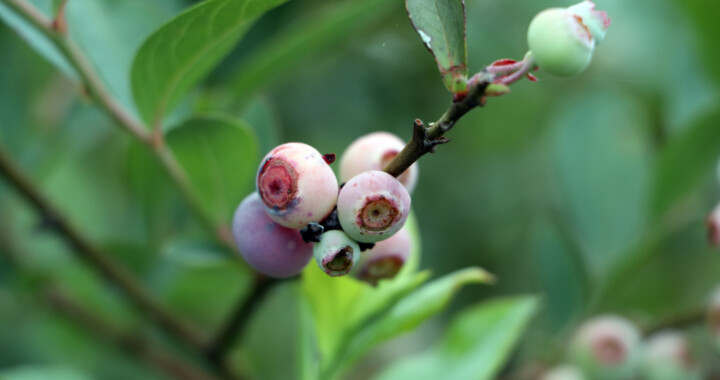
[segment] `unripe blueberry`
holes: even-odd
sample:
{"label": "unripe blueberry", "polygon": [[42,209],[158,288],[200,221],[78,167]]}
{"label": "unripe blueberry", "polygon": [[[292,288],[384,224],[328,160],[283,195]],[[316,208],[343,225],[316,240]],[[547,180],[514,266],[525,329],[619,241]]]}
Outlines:
{"label": "unripe blueberry", "polygon": [[357,243],[340,230],[331,230],[322,234],[320,242],[314,244],[313,255],[320,268],[326,273],[331,276],[342,276],[349,273],[357,261],[360,255],[360,249]]}
{"label": "unripe blueberry", "polygon": [[276,222],[286,227],[299,229],[312,222],[318,222],[324,219],[333,209],[337,200],[338,190],[337,180],[332,170],[319,152],[311,146],[301,143],[286,143],[275,148],[266,155],[259,168],[256,183],[258,192],[262,199],[271,218]]}
{"label": "unripe blueberry", "polygon": [[389,174],[381,171],[368,171],[355,176],[344,185],[340,192],[337,205],[338,217],[343,230],[354,240],[367,243],[377,242],[388,238],[400,230],[405,223],[410,210],[411,200],[408,191],[398,180]]}
{"label": "unripe blueberry", "polygon": [[567,11],[581,18],[583,23],[588,29],[592,35],[596,46],[601,43],[604,38],[611,23],[611,21],[606,12],[602,11],[595,11],[595,2],[587,0],[567,8]]}
{"label": "unripe blueberry", "polygon": [[284,227],[271,220],[266,212],[262,201],[257,193],[253,193],[244,199],[236,210],[233,220],[233,234],[240,253],[249,265],[260,272],[273,277],[288,277],[298,274],[308,263],[312,255],[312,244],[305,243],[297,230]]}
{"label": "unripe blueberry", "polygon": [[670,331],[669,330],[654,334],[646,340],[643,352],[642,371],[644,380],[700,380],[701,377],[693,359],[688,342],[682,334],[676,331]]}
{"label": "unripe blueberry", "polygon": [[630,379],[637,371],[640,346],[640,333],[634,325],[622,317],[609,315],[595,318],[584,323],[577,332],[571,344],[571,358],[576,365],[578,365],[589,378],[601,380],[610,379]]}
{"label": "unripe blueberry", "polygon": [[[349,145],[341,157],[339,173],[341,183],[346,182],[355,176],[365,171],[378,170],[383,170],[386,165],[404,148],[405,144],[400,138],[393,134],[386,132],[376,132],[365,135],[359,138]],[[416,185],[418,176],[418,169],[417,164],[413,164],[403,173],[397,178],[406,188],[411,194]]]}
{"label": "unripe blueberry", "polygon": [[582,372],[574,366],[568,365],[562,365],[551,369],[545,372],[539,380],[586,380],[586,378]]}
{"label": "unripe blueberry", "polygon": [[528,44],[535,61],[540,68],[554,75],[567,77],[579,74],[587,68],[591,60],[595,44],[591,33],[583,23],[581,18],[561,8],[551,8],[541,12],[531,21],[528,31]]}
{"label": "unripe blueberry", "polygon": [[400,271],[407,260],[411,249],[411,238],[407,228],[405,226],[391,237],[385,240],[377,242],[373,248],[363,252],[359,262],[353,272],[354,276],[361,280],[376,286],[380,279],[391,279]]}

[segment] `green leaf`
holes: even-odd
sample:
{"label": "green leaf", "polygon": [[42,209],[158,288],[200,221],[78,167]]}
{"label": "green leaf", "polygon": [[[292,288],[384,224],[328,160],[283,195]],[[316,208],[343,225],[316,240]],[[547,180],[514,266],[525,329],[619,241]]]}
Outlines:
{"label": "green leaf", "polygon": [[564,216],[578,237],[587,255],[588,268],[601,275],[623,258],[623,254],[637,243],[647,227],[647,208],[651,182],[652,152],[647,136],[650,120],[642,107],[636,100],[622,92],[598,85],[591,95],[569,96],[558,104],[556,114],[547,121],[553,129],[551,136],[555,167]]}
{"label": "green leaf", "polygon": [[378,380],[393,379],[391,380],[457,379],[489,380],[495,376],[507,358],[537,308],[537,301],[531,297],[519,297],[492,301],[467,309],[454,319],[442,342],[437,346],[424,353],[401,361],[391,366],[374,379]]}
{"label": "green leaf", "polygon": [[[341,368],[353,363],[377,344],[414,329],[426,320],[444,310],[457,292],[464,286],[469,284],[488,283],[493,282],[493,276],[481,268],[468,268],[450,274],[427,284],[401,299],[390,308],[387,312],[375,320],[365,322],[355,334],[350,338],[346,348],[341,353],[340,360],[336,360],[335,365]],[[331,373],[335,369],[331,367]]]}
{"label": "green leaf", "polygon": [[467,70],[467,49],[465,35],[465,7],[464,0],[406,0],[406,7],[413,26],[420,36],[424,44],[434,56],[446,87],[453,93],[461,93],[466,90]]}
{"label": "green leaf", "polygon": [[0,372],[0,380],[82,380],[90,380],[91,378],[82,373],[72,369],[52,367],[30,366],[27,367],[17,368]]}
{"label": "green leaf", "polygon": [[720,13],[720,3],[701,0],[676,0],[679,6],[685,9],[691,18],[691,25],[698,31],[695,35],[699,41],[695,43],[703,47],[698,49],[704,57],[706,62],[708,63],[707,68],[713,72],[716,82],[720,83],[720,69],[717,64],[720,59],[720,51],[717,47],[717,42],[716,37],[720,29],[718,28],[716,15]]}
{"label": "green leaf", "polygon": [[134,60],[131,76],[134,98],[143,119],[148,123],[154,125],[159,124],[166,113],[171,110],[188,90],[211,71],[230,51],[252,24],[255,19],[271,9],[285,2],[287,0],[208,0],[185,11],[163,26],[145,41]]}
{"label": "green leaf", "polygon": [[681,135],[669,141],[660,153],[654,169],[654,182],[652,202],[652,212],[655,217],[661,217],[688,193],[698,185],[700,181],[709,177],[720,155],[720,112],[716,111],[704,117]]}
{"label": "green leaf", "polygon": [[381,18],[391,10],[394,4],[392,1],[380,0],[364,0],[335,5],[328,9],[294,23],[285,28],[280,34],[264,45],[252,55],[250,59],[241,65],[230,81],[230,86],[236,97],[246,97],[263,84],[288,74],[308,61],[313,63],[325,59],[318,56],[336,46],[341,46],[353,34],[365,29],[372,22]]}
{"label": "green leaf", "polygon": [[228,224],[236,207],[245,196],[250,193],[254,183],[253,179],[258,163],[258,150],[256,138],[249,128],[242,121],[221,117],[199,117],[188,120],[168,133],[167,142],[188,176],[198,199],[215,220],[224,224]]}

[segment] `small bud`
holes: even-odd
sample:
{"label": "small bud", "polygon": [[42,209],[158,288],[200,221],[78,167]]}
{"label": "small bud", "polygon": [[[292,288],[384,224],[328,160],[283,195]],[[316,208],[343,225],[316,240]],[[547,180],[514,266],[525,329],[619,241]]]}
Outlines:
{"label": "small bud", "polygon": [[580,370],[573,366],[569,365],[562,365],[551,369],[545,372],[539,380],[586,380],[586,378]]}
{"label": "small bud", "polygon": [[585,322],[576,333],[571,344],[571,357],[574,363],[580,367],[590,378],[607,379],[621,379],[632,378],[637,371],[638,357],[640,345],[640,333],[634,325],[625,319],[618,316],[608,315],[595,318]]}
{"label": "small bud", "polygon": [[511,92],[510,88],[506,85],[501,83],[495,83],[488,85],[485,91],[485,95],[487,96],[494,97],[498,97],[507,94]]}
{"label": "small bud", "polygon": [[688,342],[682,334],[676,331],[669,330],[657,333],[653,335],[646,341],[643,353],[643,379],[648,380],[700,380],[700,374],[693,359]]}
{"label": "small bud", "polygon": [[326,231],[322,236],[319,243],[315,243],[313,250],[313,255],[320,268],[326,273],[331,276],[342,276],[348,274],[358,260],[360,253],[360,249],[357,243],[348,237],[343,231],[337,230]]}

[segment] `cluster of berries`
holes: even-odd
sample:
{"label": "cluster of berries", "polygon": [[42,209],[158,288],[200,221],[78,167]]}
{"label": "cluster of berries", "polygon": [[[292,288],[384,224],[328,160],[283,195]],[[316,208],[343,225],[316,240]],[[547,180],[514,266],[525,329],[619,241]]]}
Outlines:
{"label": "cluster of berries", "polygon": [[298,274],[314,256],[319,266],[330,276],[342,276],[352,272],[357,277],[374,285],[381,279],[394,277],[409,256],[411,239],[404,226],[410,211],[411,202],[410,193],[418,180],[416,163],[397,178],[381,170],[406,146],[403,141],[391,133],[378,132],[361,137],[350,145],[341,157],[339,173],[341,187],[330,165],[335,159],[334,154],[322,155],[314,147],[301,143],[286,143],[272,149],[261,162],[256,179],[256,192],[245,198],[236,210],[233,221],[233,232],[239,251],[248,264],[261,273],[274,277],[288,277]]}
{"label": "cluster of berries", "polygon": [[[693,354],[690,344],[684,333],[671,329],[659,331],[643,339],[638,328],[625,318],[614,315],[605,315],[589,320],[582,324],[575,334],[569,348],[568,364],[560,365],[545,372],[540,380],[630,380],[634,379],[655,380],[699,380],[705,378],[700,364]],[[709,334],[716,347],[720,351],[720,286],[712,296],[708,305],[706,315]]]}

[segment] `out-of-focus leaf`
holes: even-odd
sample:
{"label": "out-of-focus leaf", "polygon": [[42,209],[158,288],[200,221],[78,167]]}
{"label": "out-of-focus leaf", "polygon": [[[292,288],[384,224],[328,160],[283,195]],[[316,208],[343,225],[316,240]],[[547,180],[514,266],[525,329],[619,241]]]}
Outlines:
{"label": "out-of-focus leaf", "polygon": [[159,124],[166,113],[171,110],[188,90],[212,70],[227,54],[256,19],[267,11],[285,2],[287,0],[209,0],[193,6],[163,26],[147,39],[138,52],[133,63],[131,76],[134,98],[143,119],[150,124]]}
{"label": "out-of-focus leaf", "polygon": [[655,217],[661,217],[685,195],[698,185],[701,180],[708,177],[720,156],[720,112],[716,111],[701,119],[681,135],[671,140],[661,151],[654,169],[654,181],[652,203],[652,212]]}
{"label": "out-of-focus leaf", "polygon": [[350,339],[346,349],[341,352],[341,360],[335,364],[341,367],[351,364],[377,344],[412,330],[431,317],[442,311],[449,303],[455,294],[464,286],[469,284],[488,283],[493,282],[493,276],[480,268],[468,268],[450,274],[429,283],[411,293],[400,300],[382,316],[372,323],[367,323],[357,332]]}
{"label": "out-of-focus leaf", "polygon": [[40,366],[32,367],[31,366],[7,370],[0,372],[0,380],[90,380],[91,378],[79,371],[67,368],[45,367]]}
{"label": "out-of-focus leaf", "polygon": [[716,15],[720,14],[720,2],[699,0],[675,0],[679,5],[684,8],[693,20],[693,25],[698,31],[697,35],[703,46],[700,50],[706,59],[708,69],[712,71],[716,80],[720,83],[720,67],[716,64],[720,59],[720,49],[717,48],[717,36],[720,31],[718,27]]}
{"label": "out-of-focus leaf", "polygon": [[249,95],[260,86],[289,72],[293,69],[312,59],[318,59],[318,55],[325,51],[346,41],[349,36],[360,31],[370,23],[381,18],[391,10],[394,3],[390,1],[380,0],[362,0],[340,5],[334,5],[329,9],[299,21],[289,26],[271,41],[265,44],[246,62],[240,66],[230,81],[230,87],[237,97],[241,98]]}
{"label": "out-of-focus leaf", "polygon": [[169,243],[163,251],[163,255],[157,263],[157,271],[153,277],[156,286],[172,308],[185,315],[189,316],[206,326],[218,327],[230,313],[234,306],[249,290],[252,278],[247,268],[235,258],[229,256],[225,249],[216,245],[199,241],[183,240]]}
{"label": "out-of-focus leaf", "polygon": [[467,49],[465,35],[465,5],[464,0],[406,0],[406,6],[411,21],[426,47],[434,56],[446,87],[453,93],[460,93],[466,91],[467,69]]}
{"label": "out-of-focus leaf", "polygon": [[[93,0],[81,1],[67,1],[66,12],[70,36],[89,59],[109,89],[122,103],[133,110],[133,106],[128,76],[133,56],[147,35],[180,8],[178,0],[124,0],[120,2],[112,2]],[[4,4],[0,4],[0,16],[10,25],[42,55],[68,76],[77,79],[77,74],[61,53],[41,34],[7,9]],[[53,2],[46,0],[32,0],[33,5],[49,18],[54,14]],[[128,23],[132,23],[132,27],[127,27]]]}
{"label": "out-of-focus leaf", "polygon": [[535,270],[536,275],[544,295],[544,302],[547,306],[546,311],[547,325],[551,334],[558,334],[574,320],[583,311],[590,287],[588,273],[581,250],[577,243],[577,237],[573,235],[573,230],[562,220],[560,214],[553,217],[542,217],[535,221],[528,243],[533,260],[531,265]]}
{"label": "out-of-focus leaf", "polygon": [[621,92],[599,87],[589,96],[573,96],[567,93],[567,99],[558,104],[558,113],[548,121],[554,130],[551,137],[562,205],[560,209],[568,219],[588,255],[588,267],[593,269],[594,274],[602,274],[622,258],[622,254],[639,241],[647,226],[647,207],[651,181],[652,153],[647,135],[649,119],[638,103]]}
{"label": "out-of-focus leaf", "polygon": [[250,102],[245,108],[242,117],[253,129],[258,139],[260,151],[263,154],[272,150],[275,146],[279,145],[280,139],[279,135],[280,131],[279,121],[277,117],[276,112],[269,101],[265,98],[257,97]]}
{"label": "out-of-focus leaf", "polygon": [[485,380],[492,379],[505,361],[537,308],[537,301],[529,296],[491,301],[468,309],[454,319],[442,342],[436,347],[426,352],[399,362],[391,366],[378,376],[377,380],[386,380],[462,379]]}
{"label": "out-of-focus leaf", "polygon": [[227,224],[240,201],[250,192],[256,168],[258,151],[256,138],[248,126],[243,122],[229,118],[213,117],[192,118],[170,131],[167,136],[168,144],[187,174],[198,198],[216,221]]}

